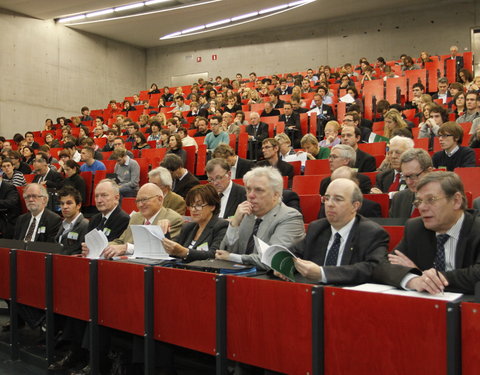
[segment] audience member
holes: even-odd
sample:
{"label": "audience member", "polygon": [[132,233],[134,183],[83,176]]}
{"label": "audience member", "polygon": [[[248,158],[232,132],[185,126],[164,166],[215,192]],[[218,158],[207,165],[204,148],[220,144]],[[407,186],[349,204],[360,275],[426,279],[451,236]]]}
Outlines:
{"label": "audience member", "polygon": [[192,187],[200,183],[198,179],[193,175],[185,168],[182,159],[178,155],[172,154],[166,154],[160,165],[160,166],[165,168],[171,173],[173,180],[173,186],[172,190],[176,193],[181,196],[185,199],[188,192]]}
{"label": "audience member", "polygon": [[149,182],[153,183],[159,187],[162,191],[164,196],[163,205],[166,208],[172,209],[181,215],[184,216],[186,212],[186,203],[183,197],[172,191],[172,187],[173,181],[171,173],[167,169],[163,167],[158,167],[148,172]]}
{"label": "audience member", "polygon": [[469,147],[461,146],[463,139],[463,128],[455,122],[447,122],[439,128],[438,133],[439,140],[442,150],[435,153],[432,158],[434,168],[440,169],[444,169],[451,171],[458,167],[475,167],[476,165],[475,152]]}

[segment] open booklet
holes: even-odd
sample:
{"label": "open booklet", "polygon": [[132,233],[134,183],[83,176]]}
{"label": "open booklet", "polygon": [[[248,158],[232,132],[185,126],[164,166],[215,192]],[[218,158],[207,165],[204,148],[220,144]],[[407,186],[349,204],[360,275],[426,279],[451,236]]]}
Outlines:
{"label": "open booklet", "polygon": [[132,231],[134,242],[134,257],[137,258],[162,259],[166,260],[173,259],[165,250],[161,241],[165,237],[161,228],[156,225],[131,225],[130,227]]}
{"label": "open booklet", "polygon": [[344,289],[356,290],[357,291],[371,292],[403,296],[420,298],[441,300],[446,301],[454,301],[461,297],[463,294],[459,293],[445,292],[441,294],[432,295],[426,292],[421,292],[404,290],[398,289],[392,286],[380,284],[369,283],[365,283],[357,286],[351,287],[345,287]]}
{"label": "open booklet", "polygon": [[280,273],[292,281],[295,281],[295,275],[294,277],[295,270],[294,259],[296,256],[290,251],[286,247],[279,245],[269,245],[254,235],[254,239],[257,250],[261,258],[261,262],[276,271]]}

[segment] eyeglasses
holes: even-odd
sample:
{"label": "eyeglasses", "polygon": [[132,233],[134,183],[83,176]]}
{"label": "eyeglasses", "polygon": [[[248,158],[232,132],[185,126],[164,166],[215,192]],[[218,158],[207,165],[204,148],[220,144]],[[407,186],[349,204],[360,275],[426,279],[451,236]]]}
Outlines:
{"label": "eyeglasses", "polygon": [[45,196],[41,195],[33,194],[28,194],[30,195],[24,195],[24,199],[27,200],[33,199],[35,200]]}
{"label": "eyeglasses", "polygon": [[441,197],[432,196],[425,199],[416,199],[413,201],[413,205],[418,208],[422,203],[428,206],[431,206],[435,204],[438,200],[446,198],[445,196]]}
{"label": "eyeglasses", "polygon": [[409,179],[413,181],[417,180],[424,171],[423,169],[422,171],[416,174],[412,174],[408,175],[402,174],[402,175],[405,180]]}
{"label": "eyeglasses", "polygon": [[321,197],[321,202],[325,204],[331,201],[335,205],[343,203],[345,200],[344,198],[339,196],[334,196],[326,195]]}
{"label": "eyeglasses", "polygon": [[189,205],[190,210],[200,211],[201,210],[206,206],[209,204],[195,204],[193,205]]}
{"label": "eyeglasses", "polygon": [[135,202],[137,205],[140,205],[147,202],[147,201],[151,199],[159,196],[160,195],[155,195],[153,196],[144,198],[136,199]]}
{"label": "eyeglasses", "polygon": [[227,176],[228,173],[225,173],[225,174],[221,176],[217,176],[214,178],[209,178],[206,180],[210,183],[218,182],[222,180],[225,176]]}

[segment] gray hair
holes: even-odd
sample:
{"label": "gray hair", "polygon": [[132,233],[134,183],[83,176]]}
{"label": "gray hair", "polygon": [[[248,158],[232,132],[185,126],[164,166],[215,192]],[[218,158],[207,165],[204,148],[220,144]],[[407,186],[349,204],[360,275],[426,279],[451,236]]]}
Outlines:
{"label": "gray hair", "polygon": [[444,84],[448,84],[448,82],[447,78],[443,77],[441,77],[438,81],[439,85],[440,83]]}
{"label": "gray hair", "polygon": [[269,184],[274,192],[278,193],[281,198],[283,191],[283,179],[278,169],[274,168],[270,166],[263,167],[256,167],[251,170],[244,175],[243,180],[246,186],[251,179],[257,177],[265,177],[269,180]]}
{"label": "gray hair", "polygon": [[24,194],[25,195],[30,188],[33,187],[38,187],[40,191],[40,195],[47,198],[48,200],[49,196],[47,190],[43,185],[36,183],[31,183],[26,185],[23,192]]}
{"label": "gray hair", "polygon": [[97,186],[103,183],[107,183],[111,185],[111,187],[114,191],[115,194],[120,194],[120,190],[119,186],[114,180],[106,178],[107,179],[102,179],[102,180],[98,182]]}
{"label": "gray hair", "polygon": [[340,150],[340,156],[341,158],[349,160],[348,166],[352,167],[355,165],[356,161],[356,152],[351,146],[342,144],[338,144],[332,148],[332,151],[336,149]]}
{"label": "gray hair", "polygon": [[414,143],[413,139],[407,137],[399,136],[394,136],[394,137],[390,139],[390,145],[395,144],[403,144],[405,145],[407,149],[411,149],[414,147]]}
{"label": "gray hair", "polygon": [[432,160],[429,154],[426,150],[418,148],[414,148],[406,151],[402,154],[400,160],[401,164],[411,162],[409,161],[417,160],[422,170],[426,170],[431,167],[433,167]]}
{"label": "gray hair", "polygon": [[171,174],[166,168],[162,167],[158,167],[156,168],[151,170],[148,174],[149,179],[156,177],[159,177],[162,184],[163,185],[171,189],[172,189],[173,181]]}
{"label": "gray hair", "polygon": [[460,178],[456,173],[452,172],[440,171],[435,171],[427,174],[420,179],[417,185],[417,192],[423,188],[426,185],[433,182],[438,182],[446,196],[449,198],[453,197],[457,192],[461,194],[462,200],[461,210],[467,210],[467,201],[465,193],[463,184]]}

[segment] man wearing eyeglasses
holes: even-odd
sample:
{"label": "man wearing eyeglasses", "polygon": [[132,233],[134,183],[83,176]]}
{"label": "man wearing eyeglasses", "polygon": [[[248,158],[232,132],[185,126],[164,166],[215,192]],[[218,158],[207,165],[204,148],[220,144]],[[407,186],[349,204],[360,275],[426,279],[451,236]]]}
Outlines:
{"label": "man wearing eyeglasses", "polygon": [[61,217],[46,208],[48,201],[48,194],[45,187],[37,183],[31,183],[25,187],[23,195],[28,212],[20,216],[17,221],[15,229],[14,239],[21,240],[28,242],[38,241],[43,242],[55,242],[55,237],[62,222]]}
{"label": "man wearing eyeglasses", "polygon": [[406,224],[404,237],[394,253],[388,255],[389,264],[383,264],[376,269],[375,278],[381,282],[410,290],[425,291],[431,294],[437,294],[446,289],[464,293],[473,294],[476,282],[480,281],[480,217],[467,210],[467,203],[462,182],[456,173],[439,171],[430,173],[425,176],[418,182],[416,196],[414,204],[418,209],[421,217],[409,220]]}
{"label": "man wearing eyeglasses", "polygon": [[226,219],[234,215],[238,205],[246,200],[246,192],[244,187],[231,181],[231,176],[230,167],[226,160],[221,158],[216,158],[210,160],[206,165],[206,172],[208,180],[220,196],[220,208],[219,217]]}
{"label": "man wearing eyeglasses", "polygon": [[381,226],[366,218],[357,214],[363,202],[363,196],[357,184],[351,180],[344,178],[338,178],[331,182],[322,200],[325,210],[325,218],[310,223],[306,236],[302,241],[298,242],[293,246],[292,251],[298,254],[299,258],[295,260],[295,267],[301,275],[311,281],[322,283],[337,284],[357,284],[369,282],[376,265],[383,261],[388,247],[389,236]]}
{"label": "man wearing eyeglasses", "polygon": [[[159,225],[165,234],[169,234],[171,238],[176,237],[180,232],[183,222],[182,217],[176,212],[170,209],[163,207],[163,193],[160,187],[152,183],[147,183],[139,189],[136,199],[136,202],[139,212],[133,214],[130,219],[129,224],[127,228],[120,237],[110,242],[108,247],[103,252],[104,258],[111,258],[116,256],[129,255],[134,254],[134,244],[132,231],[130,225]],[[88,249],[84,243],[82,249],[82,253],[85,257],[88,253]]]}
{"label": "man wearing eyeglasses", "polygon": [[433,168],[431,158],[427,151],[420,149],[411,149],[404,152],[401,156],[400,160],[402,176],[408,188],[398,192],[394,195],[391,201],[389,217],[394,218],[403,218],[418,217],[419,215],[418,209],[415,208],[413,204],[415,198],[416,186],[420,178],[431,172]]}
{"label": "man wearing eyeglasses", "polygon": [[455,168],[462,167],[475,167],[476,163],[475,152],[469,147],[461,146],[464,134],[463,129],[461,126],[454,122],[447,122],[440,127],[438,131],[439,142],[442,150],[437,152],[432,156],[432,160],[434,168],[445,169],[452,172]]}

